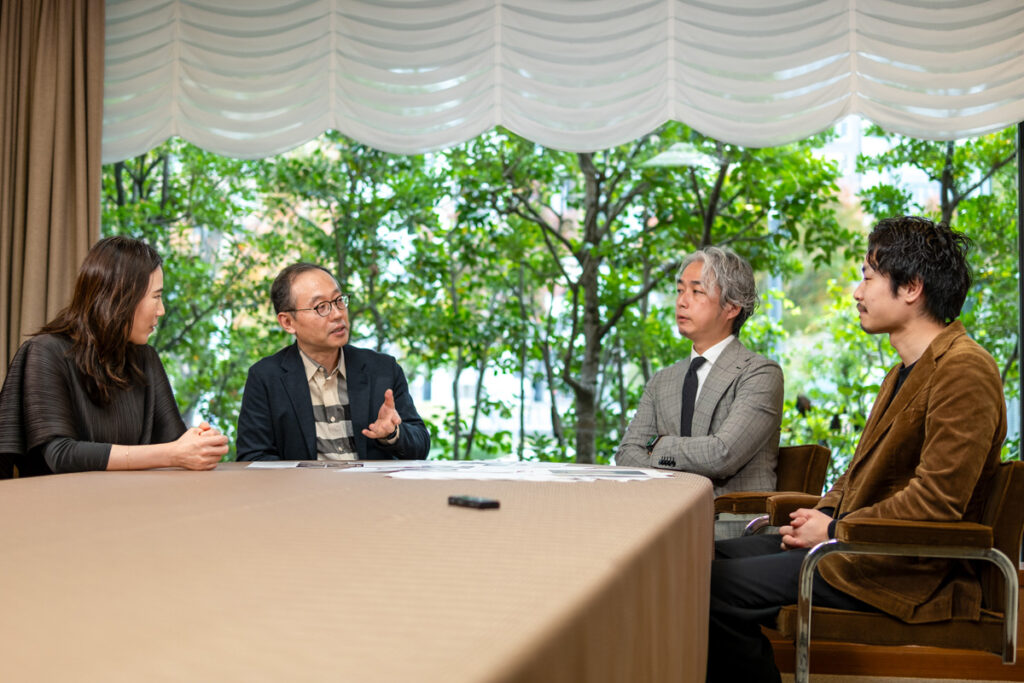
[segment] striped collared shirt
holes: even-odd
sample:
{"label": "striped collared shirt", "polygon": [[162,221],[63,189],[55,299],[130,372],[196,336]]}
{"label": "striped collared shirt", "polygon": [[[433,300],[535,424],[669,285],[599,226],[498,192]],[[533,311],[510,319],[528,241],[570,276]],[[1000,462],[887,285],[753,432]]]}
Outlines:
{"label": "striped collared shirt", "polygon": [[344,354],[339,352],[339,364],[331,373],[300,350],[312,399],[316,436],[317,460],[353,460],[357,459],[353,427],[348,396]]}

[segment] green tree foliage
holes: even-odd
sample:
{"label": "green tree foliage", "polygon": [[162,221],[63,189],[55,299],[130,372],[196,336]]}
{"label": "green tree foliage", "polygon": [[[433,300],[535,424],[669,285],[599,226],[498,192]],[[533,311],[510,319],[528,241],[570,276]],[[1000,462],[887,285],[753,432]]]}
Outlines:
{"label": "green tree foliage", "polygon": [[[403,318],[397,329],[407,346],[430,372],[442,369],[450,371],[453,401],[437,423],[437,456],[456,459],[502,455],[512,452],[511,433],[506,430],[487,435],[479,430],[480,417],[487,415],[509,417],[516,401],[522,410],[523,392],[514,400],[496,400],[487,394],[486,379],[495,368],[504,373],[518,373],[525,379],[529,357],[522,354],[529,348],[529,324],[533,306],[524,296],[523,278],[529,262],[523,259],[518,233],[474,218],[471,213],[461,211],[461,204],[453,194],[454,201],[447,209],[447,219],[437,226],[420,226],[411,254],[403,263],[412,275],[405,290],[416,312]],[[473,370],[472,396],[464,397],[466,370]],[[464,398],[470,398],[469,414],[464,409]]]}
{"label": "green tree foliage", "polygon": [[[817,260],[826,259],[852,242],[829,211],[835,190],[835,168],[811,153],[823,140],[767,150],[744,150],[706,138],[674,123],[654,134],[614,149],[577,154],[546,150],[504,131],[480,138],[464,153],[474,159],[473,173],[463,178],[461,195],[477,214],[489,216],[492,222],[534,232],[547,254],[549,266],[565,293],[562,318],[541,343],[541,355],[555,367],[553,373],[572,394],[576,460],[589,463],[610,455],[636,402],[636,383],[624,350],[627,344],[647,380],[653,367],[648,346],[657,346],[672,326],[671,298],[667,295],[682,255],[700,245],[728,244],[760,266],[783,272],[798,270],[803,264],[786,257],[793,246],[802,243]],[[676,141],[686,141],[714,160],[714,170],[645,168],[642,163]],[[667,358],[657,358],[659,367],[678,359],[684,351],[671,342]],[[661,334],[635,334],[636,328],[661,330]],[[649,297],[660,287],[656,311]],[[759,168],[775,171],[767,183]]]}
{"label": "green tree foliage", "polygon": [[[896,360],[885,338],[867,336],[858,327],[850,293],[865,246],[852,212],[837,203],[837,169],[820,154],[824,136],[772,149],[748,149],[720,143],[678,124],[669,124],[652,134],[614,149],[582,154],[545,149],[500,128],[440,153],[406,157],[379,152],[332,133],[289,153],[257,163],[220,158],[173,139],[148,154],[104,168],[104,231],[144,236],[165,255],[167,313],[152,341],[162,355],[183,412],[190,420],[205,417],[233,437],[246,368],[291,341],[278,327],[269,303],[269,282],[283,265],[301,259],[329,265],[352,298],[353,341],[397,354],[411,379],[449,373],[453,400],[426,418],[435,438],[433,456],[460,459],[516,454],[521,458],[606,462],[619,442],[650,375],[690,352],[674,325],[674,279],[683,255],[702,245],[730,245],[770,278],[760,310],[740,332],[746,345],[783,362],[788,379],[782,443],[826,443],[838,471],[849,459],[883,374]],[[971,256],[978,276],[964,315],[965,322],[1002,364],[1009,394],[1016,391],[1015,255],[1013,241],[1012,138],[1007,133],[964,143],[930,143],[889,136],[890,152],[860,162],[862,171],[920,167],[943,188],[935,205],[915,206],[912,194],[898,181],[864,192],[864,207],[874,215],[932,212],[972,235],[978,247]],[[836,275],[804,311],[776,288],[811,271]],[[709,164],[682,167],[647,167],[643,163],[681,141],[705,156]],[[526,415],[535,385],[546,387],[551,428],[527,434]],[[483,428],[485,417],[519,427]],[[515,378],[495,391],[491,377]]]}
{"label": "green tree foliage", "polygon": [[782,445],[817,443],[830,448],[831,460],[827,479],[828,485],[845,470],[852,457],[876,395],[887,370],[900,361],[885,335],[870,335],[861,330],[851,294],[851,285],[860,279],[859,267],[847,267],[842,280],[828,281],[829,305],[802,334],[802,345],[790,347],[784,355],[786,363],[787,399],[784,410]]}

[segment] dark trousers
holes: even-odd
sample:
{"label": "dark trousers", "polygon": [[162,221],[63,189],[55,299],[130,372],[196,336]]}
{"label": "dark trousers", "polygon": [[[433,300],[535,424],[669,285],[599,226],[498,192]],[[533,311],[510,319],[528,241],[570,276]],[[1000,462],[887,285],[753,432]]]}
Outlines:
{"label": "dark trousers", "polygon": [[[773,626],[781,606],[797,603],[799,570],[807,549],[782,551],[781,536],[774,534],[761,534],[715,542],[716,553],[711,575],[710,618],[707,679],[711,683],[742,681],[779,682],[780,678],[771,644],[761,631],[760,625]],[[813,585],[813,605],[851,610],[876,611],[873,607],[830,586],[817,575]]]}

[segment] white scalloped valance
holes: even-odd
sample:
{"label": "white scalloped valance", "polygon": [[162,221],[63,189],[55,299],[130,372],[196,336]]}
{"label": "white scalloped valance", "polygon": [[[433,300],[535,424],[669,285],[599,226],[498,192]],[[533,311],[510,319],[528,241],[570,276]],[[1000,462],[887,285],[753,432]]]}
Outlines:
{"label": "white scalloped valance", "polygon": [[107,0],[103,162],[136,156],[174,135],[222,155],[251,158],[283,152],[332,129],[382,150],[409,153],[448,147],[500,124],[544,146],[573,151],[592,151],[632,140],[670,120],[681,121],[707,135],[744,146],[770,146],[797,140],[825,129],[846,115],[858,114],[896,132],[920,138],[950,139],[984,134],[1024,120],[1024,1],[1011,0],[146,0]]}

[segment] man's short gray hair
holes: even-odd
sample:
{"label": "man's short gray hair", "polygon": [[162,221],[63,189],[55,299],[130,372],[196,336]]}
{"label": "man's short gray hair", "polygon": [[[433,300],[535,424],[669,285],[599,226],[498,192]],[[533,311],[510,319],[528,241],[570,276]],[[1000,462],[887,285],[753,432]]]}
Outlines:
{"label": "man's short gray hair", "polygon": [[727,247],[722,248],[710,246],[692,253],[684,259],[677,279],[682,277],[683,271],[692,263],[699,262],[703,264],[701,280],[708,291],[717,291],[722,309],[729,303],[738,306],[740,310],[733,322],[732,334],[737,334],[746,320],[752,315],[758,304],[758,297],[752,268],[747,261]]}

